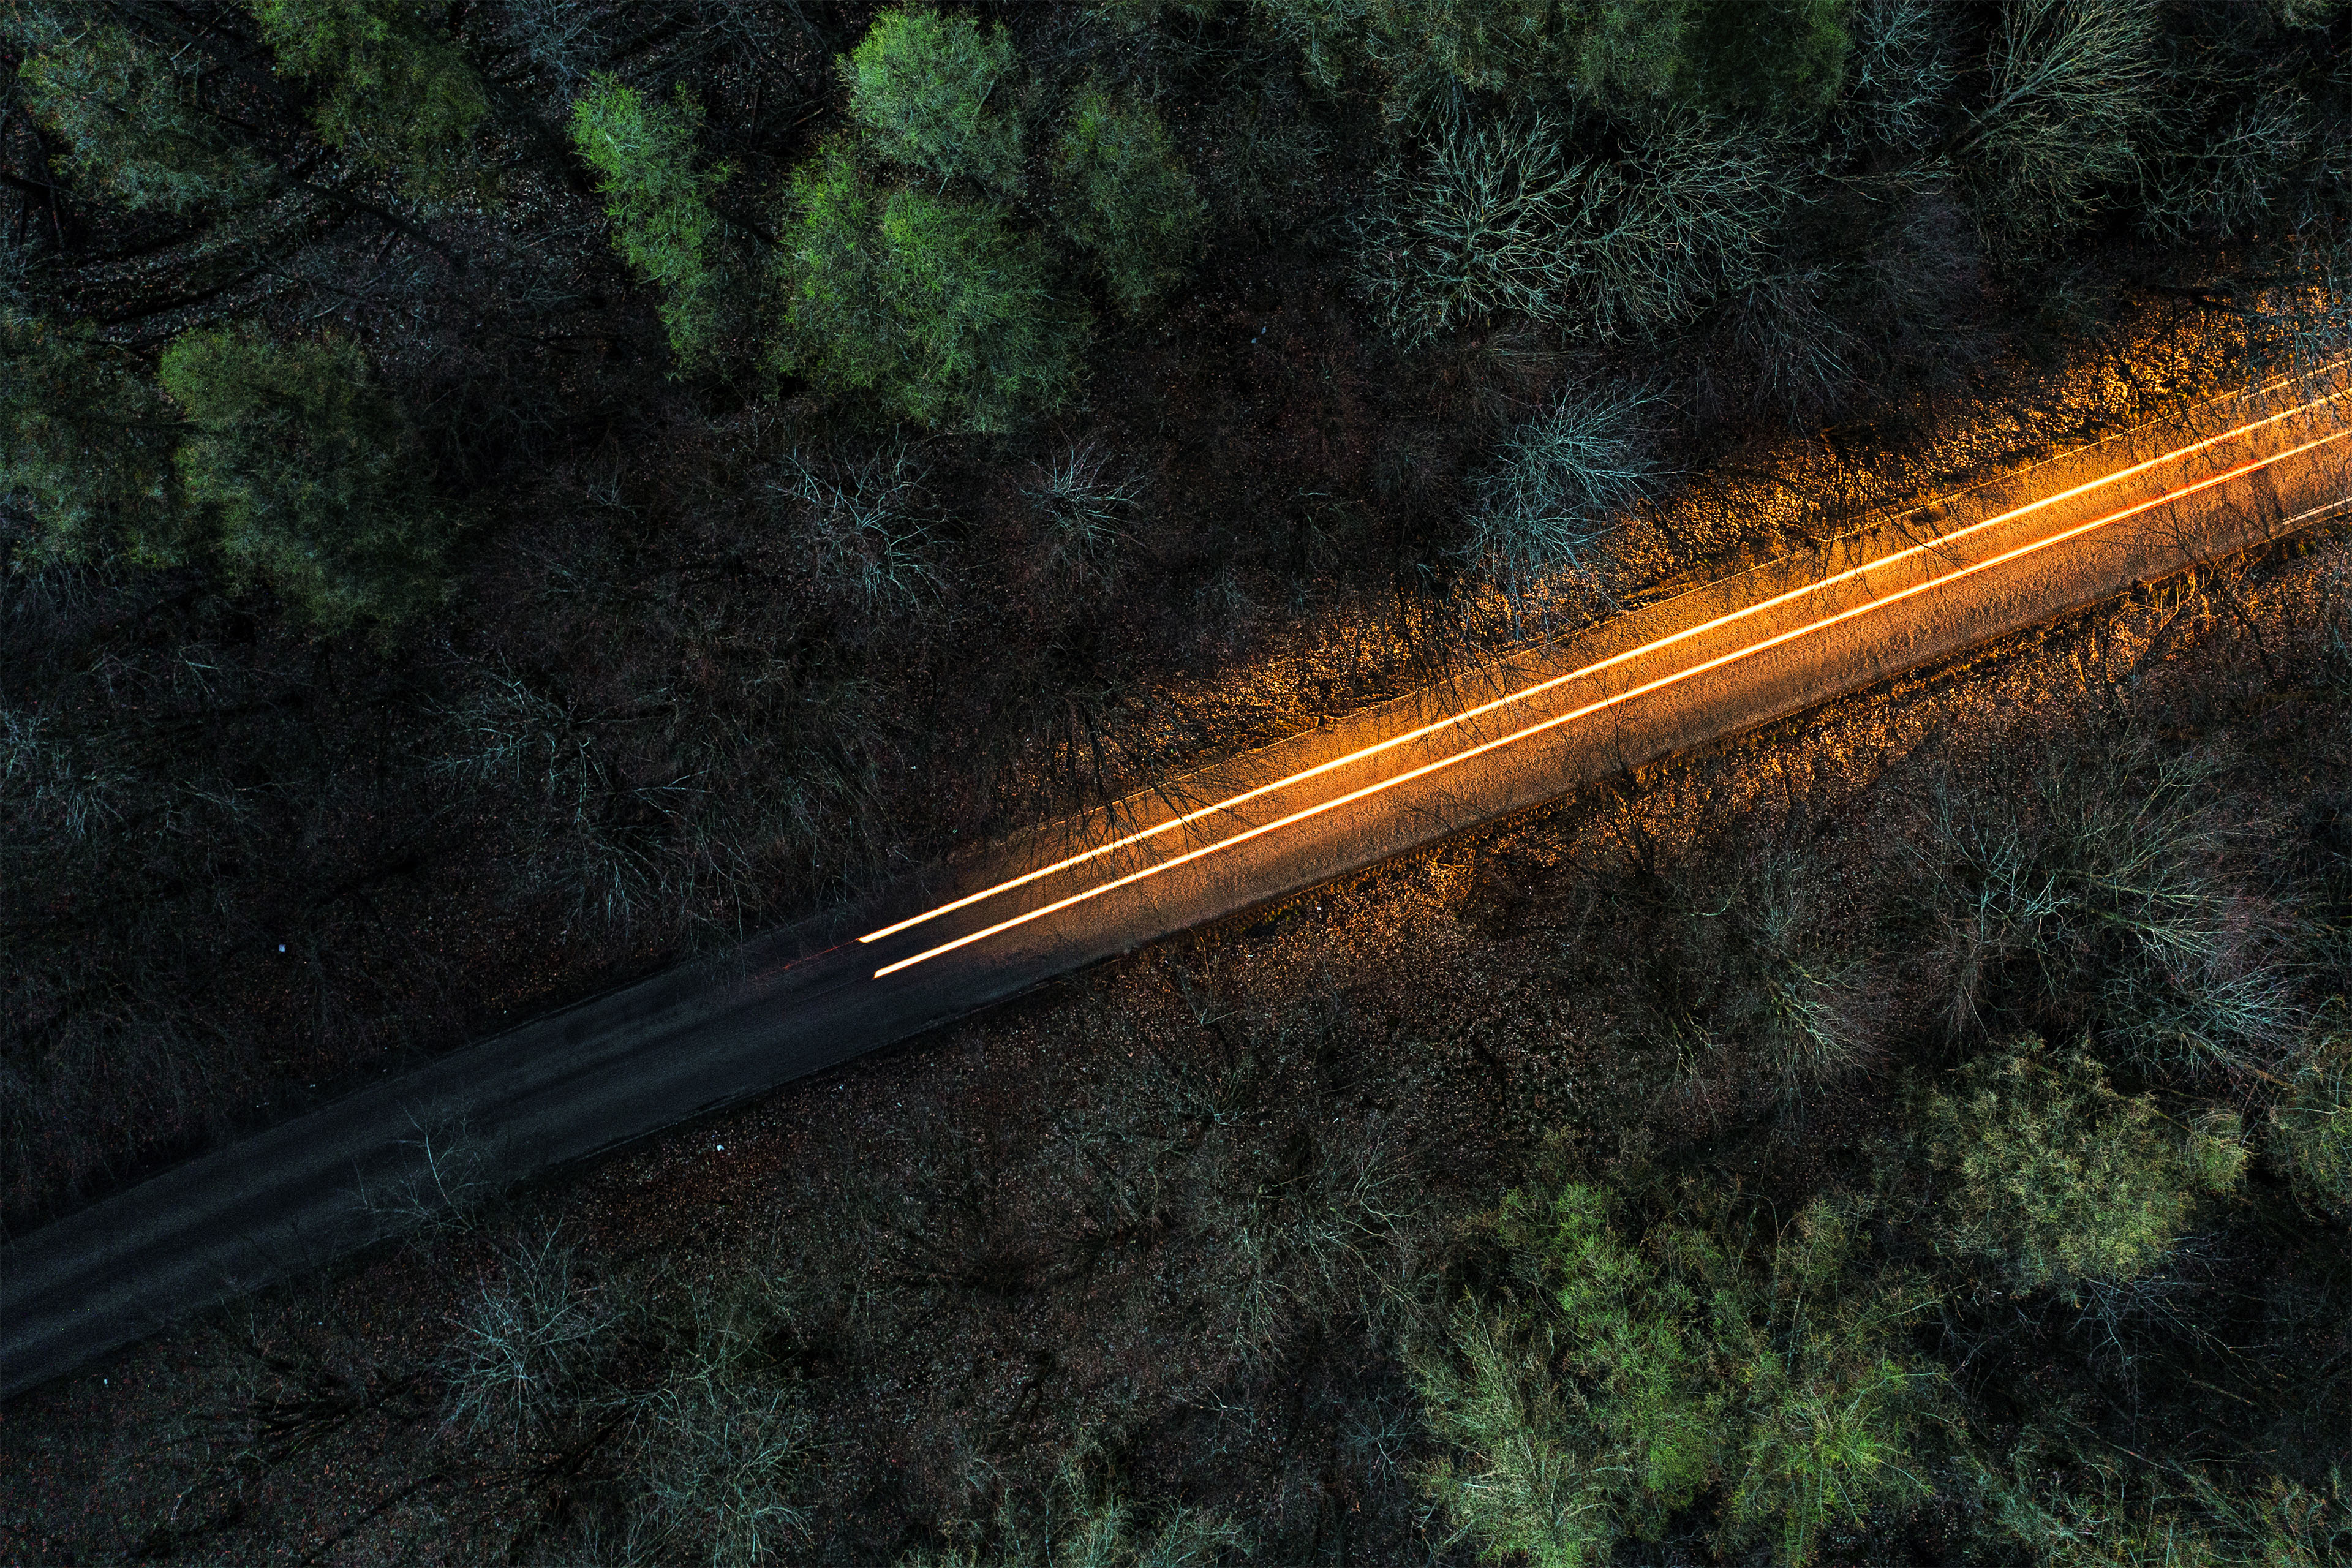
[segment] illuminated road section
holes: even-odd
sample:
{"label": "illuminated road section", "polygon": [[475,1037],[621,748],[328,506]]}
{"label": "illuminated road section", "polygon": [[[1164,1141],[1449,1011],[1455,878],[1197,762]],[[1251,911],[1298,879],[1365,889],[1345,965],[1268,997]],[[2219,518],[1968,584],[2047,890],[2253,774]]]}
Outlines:
{"label": "illuminated road section", "polygon": [[1557,690],[1804,601],[1829,600],[1839,588],[1885,579],[1905,565],[1954,560],[1964,542],[2061,509],[2065,503],[2168,469],[2187,468],[2200,456],[2221,457],[2341,400],[2340,392],[2240,421],[2222,431],[1994,513],[1980,521],[1809,582],[1239,793],[1144,829],[1121,835],[866,934],[860,942],[875,942],[1162,836],[1217,818],[1235,818],[1222,837],[884,965],[873,973],[879,979],[1165,873],[1776,648],[2148,514],[2296,459],[2336,451],[2352,430],[2329,430],[2188,481],[2174,477],[2167,489],[2083,521],[2074,521],[1938,574],[1886,591],[1549,717],[1255,826],[1242,826],[1239,807]]}

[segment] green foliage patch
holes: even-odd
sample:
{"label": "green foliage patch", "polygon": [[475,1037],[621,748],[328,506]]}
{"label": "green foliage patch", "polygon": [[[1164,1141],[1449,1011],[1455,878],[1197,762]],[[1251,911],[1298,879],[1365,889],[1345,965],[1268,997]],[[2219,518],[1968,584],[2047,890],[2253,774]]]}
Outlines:
{"label": "green foliage patch", "polygon": [[1199,246],[1207,209],[1160,118],[1148,105],[1120,102],[1096,87],[1082,92],[1055,148],[1054,165],[1060,197],[1056,210],[1066,237],[1094,257],[1119,309],[1134,315],[1181,278]]}
{"label": "green foliage patch", "polygon": [[1455,91],[1509,92],[1543,85],[1573,89],[1599,100],[1642,101],[1668,96],[1680,75],[1689,0],[1259,0],[1270,26],[1298,46],[1312,75],[1334,87],[1359,59],[1370,64],[1391,83],[1391,100],[1401,107]]}
{"label": "green foliage patch", "polygon": [[53,28],[28,28],[39,40],[17,72],[26,107],[46,130],[64,144],[58,159],[82,185],[134,212],[159,210],[178,214],[253,199],[271,188],[276,177],[266,163],[197,102],[194,72],[117,26],[101,24],[67,37]]}
{"label": "green foliage patch", "polygon": [[331,144],[351,151],[371,164],[394,173],[421,193],[461,195],[467,184],[465,146],[490,110],[483,83],[461,50],[407,0],[251,0],[255,15],[283,71],[313,79],[320,92],[315,113],[319,132]]}
{"label": "green foliage patch", "polygon": [[1412,1362],[1432,1430],[1447,1450],[1427,1479],[1465,1540],[1491,1558],[1519,1552],[1546,1568],[1603,1563],[1621,1542],[1654,1538],[1709,1491],[1721,1497],[1714,1534],[1723,1547],[1767,1541],[1784,1563],[1804,1562],[1824,1529],[1926,1491],[1911,1458],[1931,1378],[1902,1357],[1896,1333],[1918,1305],[1907,1282],[1869,1264],[1851,1220],[1819,1200],[1780,1232],[1719,1212],[1709,1224],[1676,1219],[1629,1237],[1600,1190],[1573,1183],[1552,1194],[1513,1192],[1489,1223],[1503,1260],[1503,1286],[1465,1297],[1440,1342],[1422,1346]]}
{"label": "green foliage patch", "polygon": [[2304,1203],[2340,1223],[2352,1224],[2352,1037],[2339,1034],[2325,1037],[2297,1072],[2273,1111],[2272,1147]]}
{"label": "green foliage patch", "polygon": [[173,462],[183,423],[128,354],[85,331],[58,327],[13,308],[0,309],[0,493],[29,512],[37,528],[28,551],[37,560],[90,562],[120,552],[142,565],[170,565],[187,560],[193,542]]}
{"label": "green foliage patch", "polygon": [[1017,58],[1002,23],[985,31],[973,18],[923,10],[885,11],[843,65],[843,74],[849,89],[849,112],[875,153],[943,179],[968,178],[999,194],[1017,194],[1022,184],[1021,124],[1011,97]]}
{"label": "green foliage patch", "polygon": [[570,134],[583,159],[593,169],[614,230],[614,246],[635,270],[662,289],[660,310],[673,350],[683,363],[695,364],[709,358],[719,334],[728,279],[720,262],[724,236],[709,197],[733,172],[724,163],[698,172],[694,166],[701,109],[681,85],[669,103],[647,100],[610,75],[600,73],[573,106]]}
{"label": "green foliage patch", "polygon": [[1789,121],[1820,113],[1833,102],[1843,82],[1851,43],[1846,25],[1851,0],[1706,0],[1689,32],[1689,67],[1706,100],[1732,111]]}
{"label": "green foliage patch", "polygon": [[888,413],[929,427],[987,433],[1009,429],[1031,414],[1061,406],[1075,392],[1087,331],[1084,311],[1059,300],[1050,286],[1044,246],[1035,236],[1016,231],[997,211],[908,186],[883,186],[869,176],[848,146],[837,143],[795,172],[776,273],[784,321],[773,362],[835,390],[870,393]]}
{"label": "green foliage patch", "polygon": [[2097,1062],[2079,1053],[2053,1054],[2031,1037],[1965,1065],[1925,1100],[1918,1136],[1926,1163],[1937,1177],[1928,1226],[1940,1252],[1989,1264],[2001,1287],[2020,1294],[2048,1289],[2070,1294],[2081,1284],[2126,1282],[2150,1270],[2169,1252],[2186,1228],[2200,1191],[2226,1191],[2236,1184],[2245,1160],[2234,1117],[2204,1119],[2182,1128],[2164,1118],[2151,1097],[2118,1094]]}
{"label": "green foliage patch", "polygon": [[185,413],[191,431],[176,458],[188,499],[217,517],[221,556],[235,574],[268,583],[312,625],[331,633],[364,622],[397,623],[438,604],[451,520],[434,505],[405,421],[394,399],[377,384],[364,354],[348,340],[327,339],[277,344],[223,329],[184,334],[163,353],[161,386]]}

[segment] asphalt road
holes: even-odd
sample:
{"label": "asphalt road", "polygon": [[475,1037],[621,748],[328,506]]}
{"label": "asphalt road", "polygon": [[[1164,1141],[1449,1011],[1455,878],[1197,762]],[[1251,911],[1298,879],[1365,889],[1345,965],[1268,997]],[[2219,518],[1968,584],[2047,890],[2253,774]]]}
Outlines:
{"label": "asphalt road", "polygon": [[2284,387],[2226,400],[1875,523],[1860,532],[1638,610],[1591,630],[929,871],[852,909],[753,942],[724,963],[682,969],[541,1018],[196,1161],[24,1237],[0,1253],[0,1397],[61,1375],[205,1307],[392,1236],[452,1188],[496,1189],[614,1149],[982,1009],[1055,977],[1182,930],[1248,911],[1603,778],[1780,718],[2352,509],[2352,404],[2340,372],[2327,398]]}

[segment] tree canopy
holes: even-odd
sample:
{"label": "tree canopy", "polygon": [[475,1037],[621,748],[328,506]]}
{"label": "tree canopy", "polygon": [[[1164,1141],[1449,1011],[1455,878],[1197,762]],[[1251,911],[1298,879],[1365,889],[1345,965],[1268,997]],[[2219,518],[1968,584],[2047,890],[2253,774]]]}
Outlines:
{"label": "tree canopy", "polygon": [[1092,86],[1078,97],[1055,150],[1055,170],[1060,198],[1057,209],[1065,234],[1095,258],[1115,302],[1129,314],[1138,313],[1181,277],[1198,247],[1207,209],[1160,118],[1148,105],[1121,102]]}
{"label": "tree canopy", "polygon": [[1021,122],[1011,96],[1016,63],[1012,43],[1002,23],[985,30],[971,17],[914,9],[885,11],[844,63],[850,114],[874,153],[944,179],[966,178],[999,194],[1014,195],[1022,186]]}
{"label": "tree canopy", "polygon": [[837,144],[795,172],[776,273],[784,321],[773,363],[834,388],[872,394],[888,413],[932,428],[992,432],[1010,428],[1028,413],[1060,406],[1075,391],[1087,330],[1084,310],[1061,300],[1051,288],[1045,248],[1036,236],[1017,230],[991,207],[874,181],[849,146]]}
{"label": "tree canopy", "polygon": [[163,355],[159,380],[193,427],[176,456],[188,499],[216,519],[220,556],[234,576],[266,583],[318,628],[335,632],[363,622],[397,623],[438,602],[452,520],[433,503],[403,411],[379,385],[357,344],[331,337],[278,344],[225,328],[183,335]]}
{"label": "tree canopy", "polygon": [[719,336],[728,279],[721,260],[725,236],[709,198],[732,174],[724,163],[698,172],[696,143],[702,110],[681,86],[668,102],[648,100],[608,73],[600,73],[573,106],[570,134],[583,159],[593,169],[614,230],[613,244],[635,271],[662,289],[661,313],[674,351],[683,364],[707,361]]}

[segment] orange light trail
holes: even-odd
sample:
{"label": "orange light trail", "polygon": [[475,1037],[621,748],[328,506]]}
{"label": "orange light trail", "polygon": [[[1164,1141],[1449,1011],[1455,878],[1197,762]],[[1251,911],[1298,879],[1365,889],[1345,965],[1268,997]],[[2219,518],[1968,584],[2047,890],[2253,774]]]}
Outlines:
{"label": "orange light trail", "polygon": [[[872,943],[989,899],[1318,776],[1539,695],[1563,685],[1834,586],[1867,572],[1956,542],[1969,535],[2259,430],[2343,395],[2331,394],[2007,511],[1950,533],[1810,584],[1368,746],[1037,868],[859,937],[860,943]],[[2255,396],[2286,384],[2283,379],[2248,394]]]}
{"label": "orange light trail", "polygon": [[[1605,710],[1679,683],[1875,609],[1885,607],[1926,592],[2053,546],[2159,506],[2165,505],[2315,449],[2352,437],[2352,429],[2323,437],[2265,458],[2254,459],[2228,470],[2037,541],[1843,611],[1666,676],[1616,695],[1601,700],[1397,775],[1192,850],[1009,919],[877,970],[873,977],[877,980],[924,962],[1043,918],[1224,849],[1344,806]],[[2299,412],[2329,401],[2332,397],[2318,399],[2288,413]],[[2194,446],[2168,456],[2179,456],[2200,449]],[[1889,556],[1873,565],[1884,565],[1900,557]],[[2095,486],[2084,486],[2067,494],[2078,494]],[[1868,568],[1861,568],[1840,576],[1851,577]],[[1648,649],[1666,646],[1668,639],[1649,646]],[[2244,428],[2273,423],[2279,416]],[[2127,473],[2138,471],[2153,464],[2144,464]],[[1606,667],[1606,663],[1591,667],[1596,670]],[[1444,726],[1432,725],[1423,733]],[[1792,594],[1773,602],[1785,602]]]}

